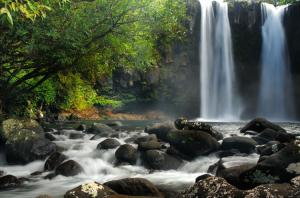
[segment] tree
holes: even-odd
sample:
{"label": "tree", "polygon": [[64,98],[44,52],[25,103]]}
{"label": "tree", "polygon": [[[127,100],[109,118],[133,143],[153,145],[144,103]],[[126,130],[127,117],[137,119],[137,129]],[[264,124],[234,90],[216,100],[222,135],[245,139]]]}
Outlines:
{"label": "tree", "polygon": [[53,10],[44,19],[36,18],[35,23],[25,20],[21,16],[14,17],[15,25],[11,27],[2,22],[0,26],[1,35],[0,40],[0,82],[0,105],[7,108],[9,103],[19,96],[29,93],[42,84],[49,78],[58,74],[81,73],[83,78],[93,83],[92,79],[97,79],[97,75],[104,71],[111,72],[115,66],[120,66],[146,68],[157,64],[159,57],[156,44],[158,39],[167,37],[171,40],[177,37],[183,37],[185,31],[181,24],[185,14],[185,4],[178,0],[173,1],[169,0],[96,0],[92,1],[73,1],[62,6],[56,3],[48,4]]}

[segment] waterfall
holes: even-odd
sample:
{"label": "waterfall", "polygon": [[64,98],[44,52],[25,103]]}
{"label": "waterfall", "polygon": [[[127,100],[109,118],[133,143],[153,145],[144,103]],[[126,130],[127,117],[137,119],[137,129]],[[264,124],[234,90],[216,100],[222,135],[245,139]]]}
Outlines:
{"label": "waterfall", "polygon": [[293,116],[293,97],[291,85],[291,78],[289,62],[285,33],[282,20],[283,21],[285,6],[274,7],[272,4],[262,3],[262,19],[264,23],[262,29],[262,36],[263,40],[261,60],[261,83],[259,93],[258,115],[277,120],[290,120]]}
{"label": "waterfall", "polygon": [[216,120],[216,119],[229,120],[234,120],[238,119],[238,105],[236,105],[236,97],[234,93],[234,83],[235,79],[233,55],[232,50],[231,31],[228,16],[228,4],[220,0],[219,1],[205,0],[199,0],[201,5],[201,27],[200,50],[200,72],[201,104],[201,119]]}

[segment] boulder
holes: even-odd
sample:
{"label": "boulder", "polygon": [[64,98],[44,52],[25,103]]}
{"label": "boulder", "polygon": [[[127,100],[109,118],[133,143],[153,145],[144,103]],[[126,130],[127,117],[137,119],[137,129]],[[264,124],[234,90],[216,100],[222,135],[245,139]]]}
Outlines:
{"label": "boulder", "polygon": [[108,139],[107,139],[101,142],[97,145],[97,149],[99,150],[104,149],[112,149],[116,148],[122,144],[118,141],[118,140],[110,138]]}
{"label": "boulder", "polygon": [[145,132],[151,134],[155,134],[158,138],[163,140],[167,138],[166,137],[168,133],[169,132],[173,130],[175,130],[175,128],[174,124],[170,121],[167,122],[165,122],[152,125],[154,126],[149,126],[145,128]]}
{"label": "boulder", "polygon": [[245,153],[249,154],[254,152],[257,144],[257,142],[250,138],[246,137],[240,137],[237,136],[233,137],[229,137],[224,139],[221,145],[221,149],[224,150],[228,150],[235,149],[241,152],[241,153]]}
{"label": "boulder", "polygon": [[5,143],[6,158],[8,163],[17,164],[24,164],[37,160],[43,160],[48,156],[56,151],[57,148],[55,144],[47,139],[43,138],[38,138],[34,137],[28,138],[28,136],[23,139],[10,140]]}
{"label": "boulder", "polygon": [[265,139],[269,141],[278,141],[282,143],[287,143],[291,142],[295,140],[295,136],[284,131],[278,131],[268,128],[267,128],[264,130],[255,137],[257,137]]}
{"label": "boulder", "polygon": [[55,141],[56,139],[54,135],[48,132],[46,133],[45,134],[45,138],[51,141]]}
{"label": "boulder", "polygon": [[258,147],[257,148],[257,153],[261,155],[262,156],[269,156],[275,153],[276,153],[282,149],[287,145],[276,141],[271,141],[266,144],[262,146]]}
{"label": "boulder", "polygon": [[111,127],[119,127],[123,126],[122,122],[118,121],[112,121],[105,124]]}
{"label": "boulder", "polygon": [[258,133],[260,133],[266,129],[268,128],[277,131],[285,131],[285,129],[284,129],[278,125],[271,122],[263,118],[255,118],[243,127],[240,131],[242,133],[244,133],[248,131],[254,131]]}
{"label": "boulder", "polygon": [[20,180],[16,177],[12,175],[5,175],[7,176],[0,177],[0,190],[3,190],[13,188],[20,186],[21,182],[22,184],[21,180]]}
{"label": "boulder", "polygon": [[136,196],[145,196],[162,197],[162,195],[158,189],[149,181],[145,179],[141,178],[125,178],[127,179],[116,180],[107,182],[103,184],[103,185],[107,186],[119,194],[125,195]]}
{"label": "boulder", "polygon": [[161,151],[157,150],[149,150],[142,154],[143,162],[148,168],[150,168],[156,170],[166,170],[177,169],[182,165],[183,161],[180,159],[167,154]]}
{"label": "boulder", "polygon": [[0,128],[0,139],[5,142],[9,140],[13,140],[29,138],[34,137],[43,136],[43,129],[37,121],[33,120],[28,120],[22,119],[24,120],[13,119],[9,119],[2,122]]}
{"label": "boulder", "polygon": [[108,126],[104,124],[100,123],[95,123],[85,132],[92,134],[99,135],[103,137],[108,136],[108,135],[116,132],[115,130]]}
{"label": "boulder", "polygon": [[177,158],[182,159],[189,161],[190,161],[194,158],[192,158],[182,153],[172,146],[171,146],[167,148],[166,153]]}
{"label": "boulder", "polygon": [[81,124],[75,129],[78,131],[83,131],[87,130],[87,126],[85,124]]}
{"label": "boulder", "polygon": [[141,143],[142,142],[157,141],[158,141],[157,136],[154,134],[149,134],[151,135],[137,137],[134,142],[137,144]]}
{"label": "boulder", "polygon": [[106,198],[110,196],[108,195],[113,195],[118,194],[112,190],[108,187],[100,184],[96,182],[93,182],[89,183],[83,184],[71,190],[67,191],[65,195],[64,194],[64,198]]}
{"label": "boulder", "polygon": [[193,131],[187,130],[189,131],[179,130],[181,131],[176,130],[178,131],[172,131],[168,132],[166,138],[164,139],[167,143],[168,142],[178,150],[184,154],[193,158],[195,158],[202,155],[207,155],[219,149],[220,145],[217,140],[207,133],[197,131]]}
{"label": "boulder", "polygon": [[115,156],[119,163],[126,162],[130,163],[131,164],[135,164],[137,160],[138,156],[138,154],[137,149],[133,147],[134,146],[128,144],[124,144],[117,149],[115,153]]}
{"label": "boulder", "polygon": [[228,183],[225,179],[218,177],[210,176],[212,177],[205,177],[201,180],[200,180],[191,187],[180,194],[177,198],[205,198],[209,197],[218,198],[223,198],[227,197],[236,198],[248,198],[253,197],[257,198],[282,197],[297,197],[295,195],[297,191],[294,187],[287,183],[281,184],[270,184],[262,185],[250,190],[240,190]]}
{"label": "boulder", "polygon": [[84,136],[84,134],[82,133],[70,133],[69,136],[70,139],[82,139]]}
{"label": "boulder", "polygon": [[149,141],[147,142],[142,142],[138,144],[138,150],[142,151],[153,150],[157,149],[161,149],[162,146],[160,142],[154,141]]}
{"label": "boulder", "polygon": [[78,175],[79,174],[83,172],[85,170],[81,167],[82,166],[73,160],[69,160],[61,164],[56,168],[55,173],[57,175],[62,175],[67,177],[72,176]]}
{"label": "boulder", "polygon": [[300,147],[297,143],[291,143],[279,151],[269,156],[265,156],[261,158],[257,165],[253,168],[246,172],[241,176],[244,182],[248,182],[250,186],[256,186],[262,184],[274,183],[283,182],[287,182],[291,179],[299,175],[300,175]]}
{"label": "boulder", "polygon": [[67,155],[66,157],[65,155],[58,152],[56,152],[52,154],[46,161],[44,166],[44,170],[47,171],[51,171],[57,168],[61,163],[67,159]]}

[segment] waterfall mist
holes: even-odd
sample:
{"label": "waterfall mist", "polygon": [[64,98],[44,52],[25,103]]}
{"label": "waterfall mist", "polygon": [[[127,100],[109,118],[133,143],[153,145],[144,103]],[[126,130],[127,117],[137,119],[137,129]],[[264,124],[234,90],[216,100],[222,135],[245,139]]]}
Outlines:
{"label": "waterfall mist", "polygon": [[258,115],[266,117],[275,120],[291,120],[293,116],[294,103],[293,99],[290,68],[285,33],[282,20],[283,21],[285,6],[275,7],[272,4],[262,3],[262,18],[263,22],[262,33],[263,42],[261,58],[261,80],[259,94]]}
{"label": "waterfall mist", "polygon": [[222,1],[199,0],[201,5],[201,27],[200,50],[200,68],[201,108],[201,119],[214,120],[239,120],[239,109],[237,103],[237,97],[235,93],[234,83],[235,81],[234,66],[234,62],[232,48],[231,31],[228,16],[228,4]]}

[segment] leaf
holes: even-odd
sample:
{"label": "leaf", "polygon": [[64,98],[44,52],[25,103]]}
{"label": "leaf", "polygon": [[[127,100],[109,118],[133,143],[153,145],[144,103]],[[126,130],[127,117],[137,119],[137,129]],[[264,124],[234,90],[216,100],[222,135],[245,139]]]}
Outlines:
{"label": "leaf", "polygon": [[6,14],[7,16],[7,18],[10,24],[13,25],[13,19],[10,12],[7,8],[1,8],[0,10],[0,14]]}

